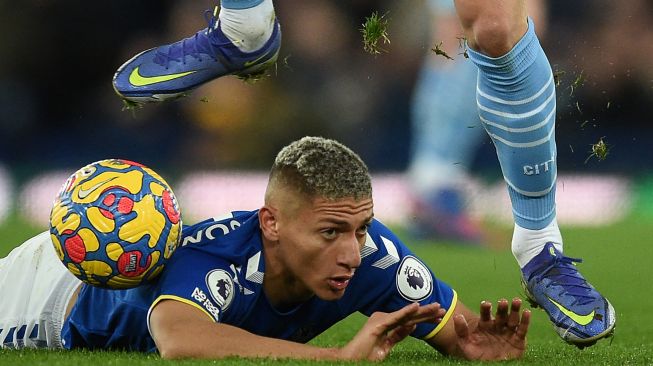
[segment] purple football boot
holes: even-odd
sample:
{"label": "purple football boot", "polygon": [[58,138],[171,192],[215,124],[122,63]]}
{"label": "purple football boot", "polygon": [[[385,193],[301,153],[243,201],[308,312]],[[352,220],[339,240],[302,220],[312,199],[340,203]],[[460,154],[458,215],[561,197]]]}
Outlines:
{"label": "purple football boot", "polygon": [[615,310],[608,300],[597,291],[576,269],[575,263],[581,263],[581,259],[570,258],[565,256],[554,247],[553,243],[549,242],[545,246],[541,253],[531,260],[522,270],[522,285],[531,304],[535,307],[541,307],[546,311],[556,331],[562,339],[569,343],[582,348],[593,345],[597,340],[612,335],[615,327]]}
{"label": "purple football boot", "polygon": [[181,40],[174,43],[153,48],[140,53],[125,63],[118,69],[113,78],[113,86],[117,94],[125,100],[138,103],[163,101],[183,96],[203,84],[225,75],[234,75],[245,78],[254,78],[263,74],[267,68],[276,62],[281,44],[281,32],[279,22],[274,18],[274,28],[270,38],[259,50],[252,52],[243,52],[225,36],[221,29],[216,9],[212,14],[207,10],[208,27],[198,32],[193,36]]}

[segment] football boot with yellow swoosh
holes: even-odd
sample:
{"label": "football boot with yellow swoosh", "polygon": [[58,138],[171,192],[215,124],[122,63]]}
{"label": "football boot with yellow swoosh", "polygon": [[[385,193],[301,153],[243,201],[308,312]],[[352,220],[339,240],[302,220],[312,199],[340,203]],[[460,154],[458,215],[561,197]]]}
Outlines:
{"label": "football boot with yellow swoosh", "polygon": [[583,260],[566,257],[549,242],[545,246],[543,250],[522,269],[522,284],[529,300],[534,307],[541,307],[546,311],[557,333],[567,342],[582,348],[590,346],[600,339],[612,335],[615,327],[615,310],[608,300],[597,291],[578,271],[575,264]]}
{"label": "football boot with yellow swoosh", "polygon": [[169,44],[150,49],[140,53],[122,65],[114,75],[113,86],[118,95],[124,99],[138,103],[162,101],[183,96],[200,85],[225,75],[236,75],[244,78],[255,77],[262,74],[268,67],[276,62],[281,44],[281,32],[279,24],[275,17],[271,36],[261,49],[250,53],[242,51],[224,35],[220,27],[216,8],[215,12],[207,11],[206,15],[208,27],[198,32],[194,36]]}

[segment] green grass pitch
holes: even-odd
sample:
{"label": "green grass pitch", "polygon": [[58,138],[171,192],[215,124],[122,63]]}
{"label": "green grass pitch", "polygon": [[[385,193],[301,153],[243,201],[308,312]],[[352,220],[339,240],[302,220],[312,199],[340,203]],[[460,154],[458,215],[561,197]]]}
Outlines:
{"label": "green grass pitch", "polygon": [[[510,363],[536,365],[653,365],[653,312],[649,312],[653,301],[651,282],[653,278],[653,247],[651,243],[651,223],[650,219],[633,218],[608,227],[585,229],[563,228],[566,255],[584,258],[586,262],[579,264],[582,273],[612,301],[617,313],[617,326],[614,338],[598,342],[595,346],[581,350],[563,343],[554,332],[543,311],[534,310],[529,339],[529,348],[524,358]],[[474,309],[483,299],[495,301],[502,297],[522,296],[519,284],[519,272],[506,243],[504,249],[481,249],[418,241],[410,246],[433,269],[437,276],[455,287],[462,301]],[[156,355],[122,352],[0,350],[0,365],[159,365],[163,364],[196,365],[285,365],[312,364],[316,362],[229,359],[221,361],[163,361]],[[471,364],[466,362],[445,358],[417,340],[409,339],[396,347],[384,364],[396,365]],[[343,346],[356,332],[364,320],[363,316],[355,315],[345,320],[314,340],[313,344],[325,346]],[[5,256],[11,248],[40,230],[13,218],[0,227],[0,256]],[[509,243],[510,229],[499,228],[498,241]],[[5,300],[0,293],[0,302]]]}

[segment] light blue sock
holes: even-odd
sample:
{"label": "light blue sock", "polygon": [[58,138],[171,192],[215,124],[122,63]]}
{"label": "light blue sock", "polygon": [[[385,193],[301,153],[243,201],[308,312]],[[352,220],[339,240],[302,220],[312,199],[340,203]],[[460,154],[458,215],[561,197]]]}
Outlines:
{"label": "light blue sock", "polygon": [[470,59],[480,68],[477,89],[477,101],[481,121],[494,142],[504,178],[508,185],[515,223],[524,228],[532,230],[540,230],[550,224],[555,216],[555,185],[557,173],[556,148],[554,133],[556,103],[554,82],[551,67],[534,31],[534,23],[528,18],[528,31],[512,50],[504,56],[494,58],[469,50]]}
{"label": "light blue sock", "polygon": [[440,189],[460,186],[460,181],[466,179],[466,175],[478,146],[485,133],[481,127],[477,109],[469,107],[475,103],[475,88],[478,71],[474,65],[466,60],[457,60],[455,64],[443,66],[427,62],[422,69],[413,96],[411,125],[413,132],[411,161],[409,167],[409,173],[414,193],[422,199],[427,199]]}
{"label": "light blue sock", "polygon": [[264,1],[262,0],[221,0],[221,6],[222,8],[231,9],[246,9],[251,8],[258,5]]}
{"label": "light blue sock", "polygon": [[475,103],[475,95],[474,88],[477,78],[477,69],[473,64],[465,60],[456,60],[454,65],[444,68],[425,64],[420,75],[413,100],[412,115],[414,137],[413,148],[414,157],[418,160],[432,160],[444,161],[448,164],[459,164],[468,169],[478,144],[484,133],[480,127],[478,113],[474,108],[470,108],[470,103]]}

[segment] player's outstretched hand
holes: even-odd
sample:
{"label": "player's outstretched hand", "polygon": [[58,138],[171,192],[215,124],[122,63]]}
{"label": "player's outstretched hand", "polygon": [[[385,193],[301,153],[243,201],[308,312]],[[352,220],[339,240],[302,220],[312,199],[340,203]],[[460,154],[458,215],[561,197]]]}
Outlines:
{"label": "player's outstretched hand", "polygon": [[518,358],[522,356],[526,348],[526,336],[528,329],[531,315],[529,310],[525,310],[520,315],[521,299],[514,298],[511,304],[505,299],[499,300],[497,308],[496,317],[492,319],[492,303],[485,301],[480,304],[480,318],[476,326],[470,326],[462,313],[454,316],[454,326],[457,337],[458,347],[464,358],[476,360],[504,360]]}
{"label": "player's outstretched hand", "polygon": [[339,350],[341,359],[352,360],[366,360],[379,361],[385,359],[395,344],[401,341],[409,335],[415,329],[416,324],[424,322],[435,323],[441,321],[446,312],[438,303],[421,306],[417,303],[413,303],[397,311],[390,313],[376,312],[371,315],[366,323],[363,327],[357,334],[346,346]]}

